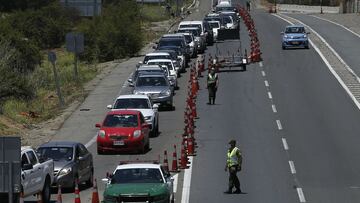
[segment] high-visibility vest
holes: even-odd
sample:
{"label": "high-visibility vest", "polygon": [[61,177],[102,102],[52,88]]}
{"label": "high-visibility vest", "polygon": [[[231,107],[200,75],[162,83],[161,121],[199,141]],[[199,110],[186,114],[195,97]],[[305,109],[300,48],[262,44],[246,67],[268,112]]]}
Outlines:
{"label": "high-visibility vest", "polygon": [[211,84],[216,82],[217,81],[217,77],[218,77],[216,73],[215,73],[213,77],[211,74],[208,74],[208,76],[207,80],[208,84]]}
{"label": "high-visibility vest", "polygon": [[230,167],[236,165],[237,165],[241,166],[242,162],[242,157],[240,149],[236,147],[234,147],[232,151],[228,150],[227,157],[227,163],[228,167]]}

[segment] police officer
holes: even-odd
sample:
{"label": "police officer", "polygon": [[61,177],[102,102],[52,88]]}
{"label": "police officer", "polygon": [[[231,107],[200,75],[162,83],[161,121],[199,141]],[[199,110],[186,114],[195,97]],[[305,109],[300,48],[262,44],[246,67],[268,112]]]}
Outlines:
{"label": "police officer", "polygon": [[211,68],[209,75],[208,73],[207,81],[207,85],[209,96],[209,102],[206,104],[215,104],[216,92],[218,87],[219,79],[218,81],[218,76],[215,72],[215,69],[213,68]]}
{"label": "police officer", "polygon": [[247,0],[246,3],[247,11],[250,11],[250,4],[251,6],[250,0]]}
{"label": "police officer", "polygon": [[[229,183],[228,190],[223,193],[230,194],[234,193],[238,194],[242,193],[240,187],[240,182],[237,176],[237,172],[242,170],[241,169],[242,159],[241,151],[240,149],[236,147],[236,141],[234,140],[229,141],[230,147],[227,153],[227,160],[225,168],[225,171],[229,170]],[[233,192],[232,190],[234,186],[237,189]]]}

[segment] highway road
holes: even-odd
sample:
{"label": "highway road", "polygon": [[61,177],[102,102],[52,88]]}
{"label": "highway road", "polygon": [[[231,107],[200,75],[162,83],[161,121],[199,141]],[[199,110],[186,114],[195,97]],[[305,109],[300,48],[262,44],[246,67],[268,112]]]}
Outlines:
{"label": "highway road", "polygon": [[[193,160],[192,168],[187,171],[186,181],[190,182],[189,202],[240,202],[255,203],[266,202],[287,203],[306,202],[347,203],[360,202],[360,165],[357,161],[360,154],[359,142],[360,116],[358,108],[330,71],[313,46],[308,50],[299,49],[293,50],[281,50],[280,33],[288,23],[262,10],[251,11],[257,28],[263,55],[263,62],[249,65],[247,72],[235,71],[226,71],[219,73],[220,83],[216,105],[207,105],[207,91],[205,87],[205,77],[200,79],[200,90],[197,102],[199,117],[195,136],[198,144],[197,153]],[[151,150],[144,155],[97,155],[94,140],[97,130],[94,125],[102,120],[107,111],[106,105],[111,104],[117,95],[128,93],[131,89],[127,88],[126,80],[141,57],[137,57],[121,64],[102,80],[77,111],[67,120],[53,140],[73,140],[83,142],[93,154],[95,163],[95,176],[98,180],[99,193],[102,194],[104,187],[100,180],[106,173],[113,171],[120,160],[155,160],[167,150],[169,160],[175,143],[179,148],[184,125],[183,116],[189,73],[184,74],[179,80],[180,87],[175,96],[176,111],[164,111],[160,113],[160,136],[151,140]],[[353,53],[360,53],[353,44],[358,42],[359,38],[340,27],[310,16],[291,14],[296,18],[311,26],[328,41],[355,72],[359,71],[359,58]],[[239,174],[242,189],[245,194],[222,194],[227,188],[228,175],[224,170],[229,139],[236,139],[243,153],[244,158],[242,170]],[[201,0],[200,5],[187,19],[201,19],[210,8],[209,1]],[[176,202],[181,202],[183,185],[184,172],[177,175]],[[217,44],[222,52],[236,50],[238,45],[234,40]],[[241,32],[242,48],[249,47],[249,39],[243,23]],[[80,195],[83,202],[90,202],[91,188],[83,188]],[[65,191],[62,202],[73,202],[74,194]],[[215,53],[215,46],[208,47],[206,55]],[[56,199],[55,193],[51,199]]]}

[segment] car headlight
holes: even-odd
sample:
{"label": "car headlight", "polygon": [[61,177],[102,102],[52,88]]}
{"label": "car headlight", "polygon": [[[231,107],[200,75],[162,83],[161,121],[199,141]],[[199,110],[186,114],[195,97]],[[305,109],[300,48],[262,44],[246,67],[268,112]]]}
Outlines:
{"label": "car headlight", "polygon": [[104,138],[106,134],[107,133],[103,130],[101,130],[98,132],[98,136]]}
{"label": "car headlight", "polygon": [[134,138],[137,138],[141,136],[141,130],[135,130],[133,134]]}
{"label": "car headlight", "polygon": [[170,96],[171,94],[171,90],[168,90],[161,92],[161,95]]}
{"label": "car headlight", "polygon": [[145,120],[151,120],[152,118],[152,116],[145,116],[145,118],[144,116]]}
{"label": "car headlight", "polygon": [[285,40],[286,39],[290,38],[288,35],[284,35]]}
{"label": "car headlight", "polygon": [[59,176],[67,175],[68,174],[72,171],[71,167],[67,168],[65,168],[60,171],[58,175]]}
{"label": "car headlight", "polygon": [[305,34],[304,33],[303,38],[307,38],[307,35]]}

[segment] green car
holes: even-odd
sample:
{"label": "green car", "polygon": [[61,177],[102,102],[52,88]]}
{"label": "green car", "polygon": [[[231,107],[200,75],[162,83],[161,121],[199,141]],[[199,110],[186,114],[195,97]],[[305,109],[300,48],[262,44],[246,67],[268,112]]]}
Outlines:
{"label": "green car", "polygon": [[131,164],[120,164],[113,173],[113,174],[103,180],[107,184],[104,192],[103,203],[139,202],[160,203],[174,203],[173,180],[170,175],[170,173],[164,170],[162,166],[158,164],[140,163],[133,163]]}

